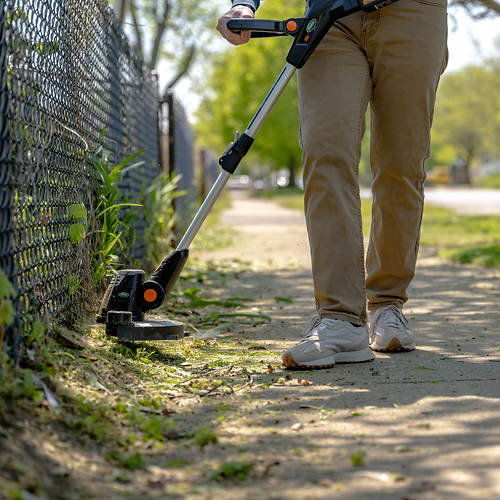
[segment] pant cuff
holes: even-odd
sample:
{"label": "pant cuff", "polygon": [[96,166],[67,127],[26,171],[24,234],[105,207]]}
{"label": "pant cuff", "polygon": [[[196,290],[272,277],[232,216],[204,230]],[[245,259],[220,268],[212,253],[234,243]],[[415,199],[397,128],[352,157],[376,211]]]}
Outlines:
{"label": "pant cuff", "polygon": [[321,318],[339,319],[341,320],[348,321],[356,325],[361,326],[365,326],[367,322],[365,321],[367,320],[351,314],[339,312],[319,311],[318,313]]}
{"label": "pant cuff", "polygon": [[403,308],[403,306],[404,302],[402,300],[398,300],[394,301],[395,300],[391,300],[389,301],[381,302],[373,304],[368,304],[368,310],[369,312],[373,312],[380,308],[388,306],[393,305],[401,309]]}

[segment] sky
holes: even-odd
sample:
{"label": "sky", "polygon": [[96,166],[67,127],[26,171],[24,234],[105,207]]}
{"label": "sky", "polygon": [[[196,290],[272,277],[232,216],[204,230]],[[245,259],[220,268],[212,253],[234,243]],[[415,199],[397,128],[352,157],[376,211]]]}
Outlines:
{"label": "sky", "polygon": [[[469,64],[475,63],[479,64],[495,52],[495,40],[500,40],[500,18],[477,21],[473,21],[462,9],[454,8],[449,10],[449,33],[448,38],[449,60],[446,72],[455,71]],[[199,104],[199,97],[193,89],[189,78],[185,78],[174,88],[179,99],[185,106],[190,121],[194,121],[194,113]],[[162,70],[160,66],[160,80]]]}

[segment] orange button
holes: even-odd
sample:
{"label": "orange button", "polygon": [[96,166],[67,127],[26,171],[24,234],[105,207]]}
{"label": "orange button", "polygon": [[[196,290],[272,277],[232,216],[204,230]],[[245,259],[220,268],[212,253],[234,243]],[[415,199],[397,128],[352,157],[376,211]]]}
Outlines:
{"label": "orange button", "polygon": [[296,22],[292,20],[291,20],[287,22],[286,27],[288,31],[293,32],[297,30],[297,26],[298,27]]}
{"label": "orange button", "polygon": [[308,34],[304,39],[305,43],[306,42],[309,40],[310,36]]}
{"label": "orange button", "polygon": [[157,299],[158,295],[156,291],[153,289],[146,289],[144,292],[143,296],[146,302],[152,303],[153,302]]}

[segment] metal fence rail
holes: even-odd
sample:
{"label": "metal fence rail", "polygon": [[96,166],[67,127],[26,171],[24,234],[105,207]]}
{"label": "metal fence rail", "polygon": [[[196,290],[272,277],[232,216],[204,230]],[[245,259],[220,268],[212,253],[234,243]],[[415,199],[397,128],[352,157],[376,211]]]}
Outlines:
{"label": "metal fence rail", "polygon": [[[85,279],[93,243],[91,235],[78,245],[70,241],[70,227],[73,221],[68,209],[72,204],[84,203],[90,215],[93,210],[97,178],[92,157],[100,145],[109,154],[112,165],[131,153],[146,147],[142,167],[130,170],[124,177],[120,187],[130,201],[138,198],[142,188],[159,174],[157,82],[133,53],[106,0],[0,0],[0,266],[17,289],[18,321],[6,339],[15,353],[19,341],[20,323],[28,324],[35,316],[52,317],[62,312],[68,314],[81,298],[75,291]],[[139,209],[134,225],[138,244],[131,254],[139,259],[145,254],[141,239],[146,220]]]}

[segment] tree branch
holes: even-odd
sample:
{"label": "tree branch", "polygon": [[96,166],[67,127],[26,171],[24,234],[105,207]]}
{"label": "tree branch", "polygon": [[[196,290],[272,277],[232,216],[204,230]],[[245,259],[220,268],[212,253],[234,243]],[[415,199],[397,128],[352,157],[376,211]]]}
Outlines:
{"label": "tree branch", "polygon": [[115,0],[115,10],[116,14],[119,19],[120,23],[123,24],[125,17],[128,5],[128,0]]}
{"label": "tree branch", "polygon": [[137,12],[137,8],[135,2],[135,0],[131,0],[130,5],[130,10],[136,41],[136,49],[140,57],[144,60],[143,38],[141,29],[138,18]]}
{"label": "tree branch", "polygon": [[150,69],[154,69],[158,61],[159,51],[165,30],[170,12],[170,4],[169,0],[164,0],[163,14],[161,18],[157,24],[157,29],[153,43],[150,60],[148,65]]}
{"label": "tree branch", "polygon": [[163,95],[164,100],[169,91],[188,71],[194,58],[197,49],[194,42],[187,50],[179,64],[179,68],[176,74],[166,85]]}

